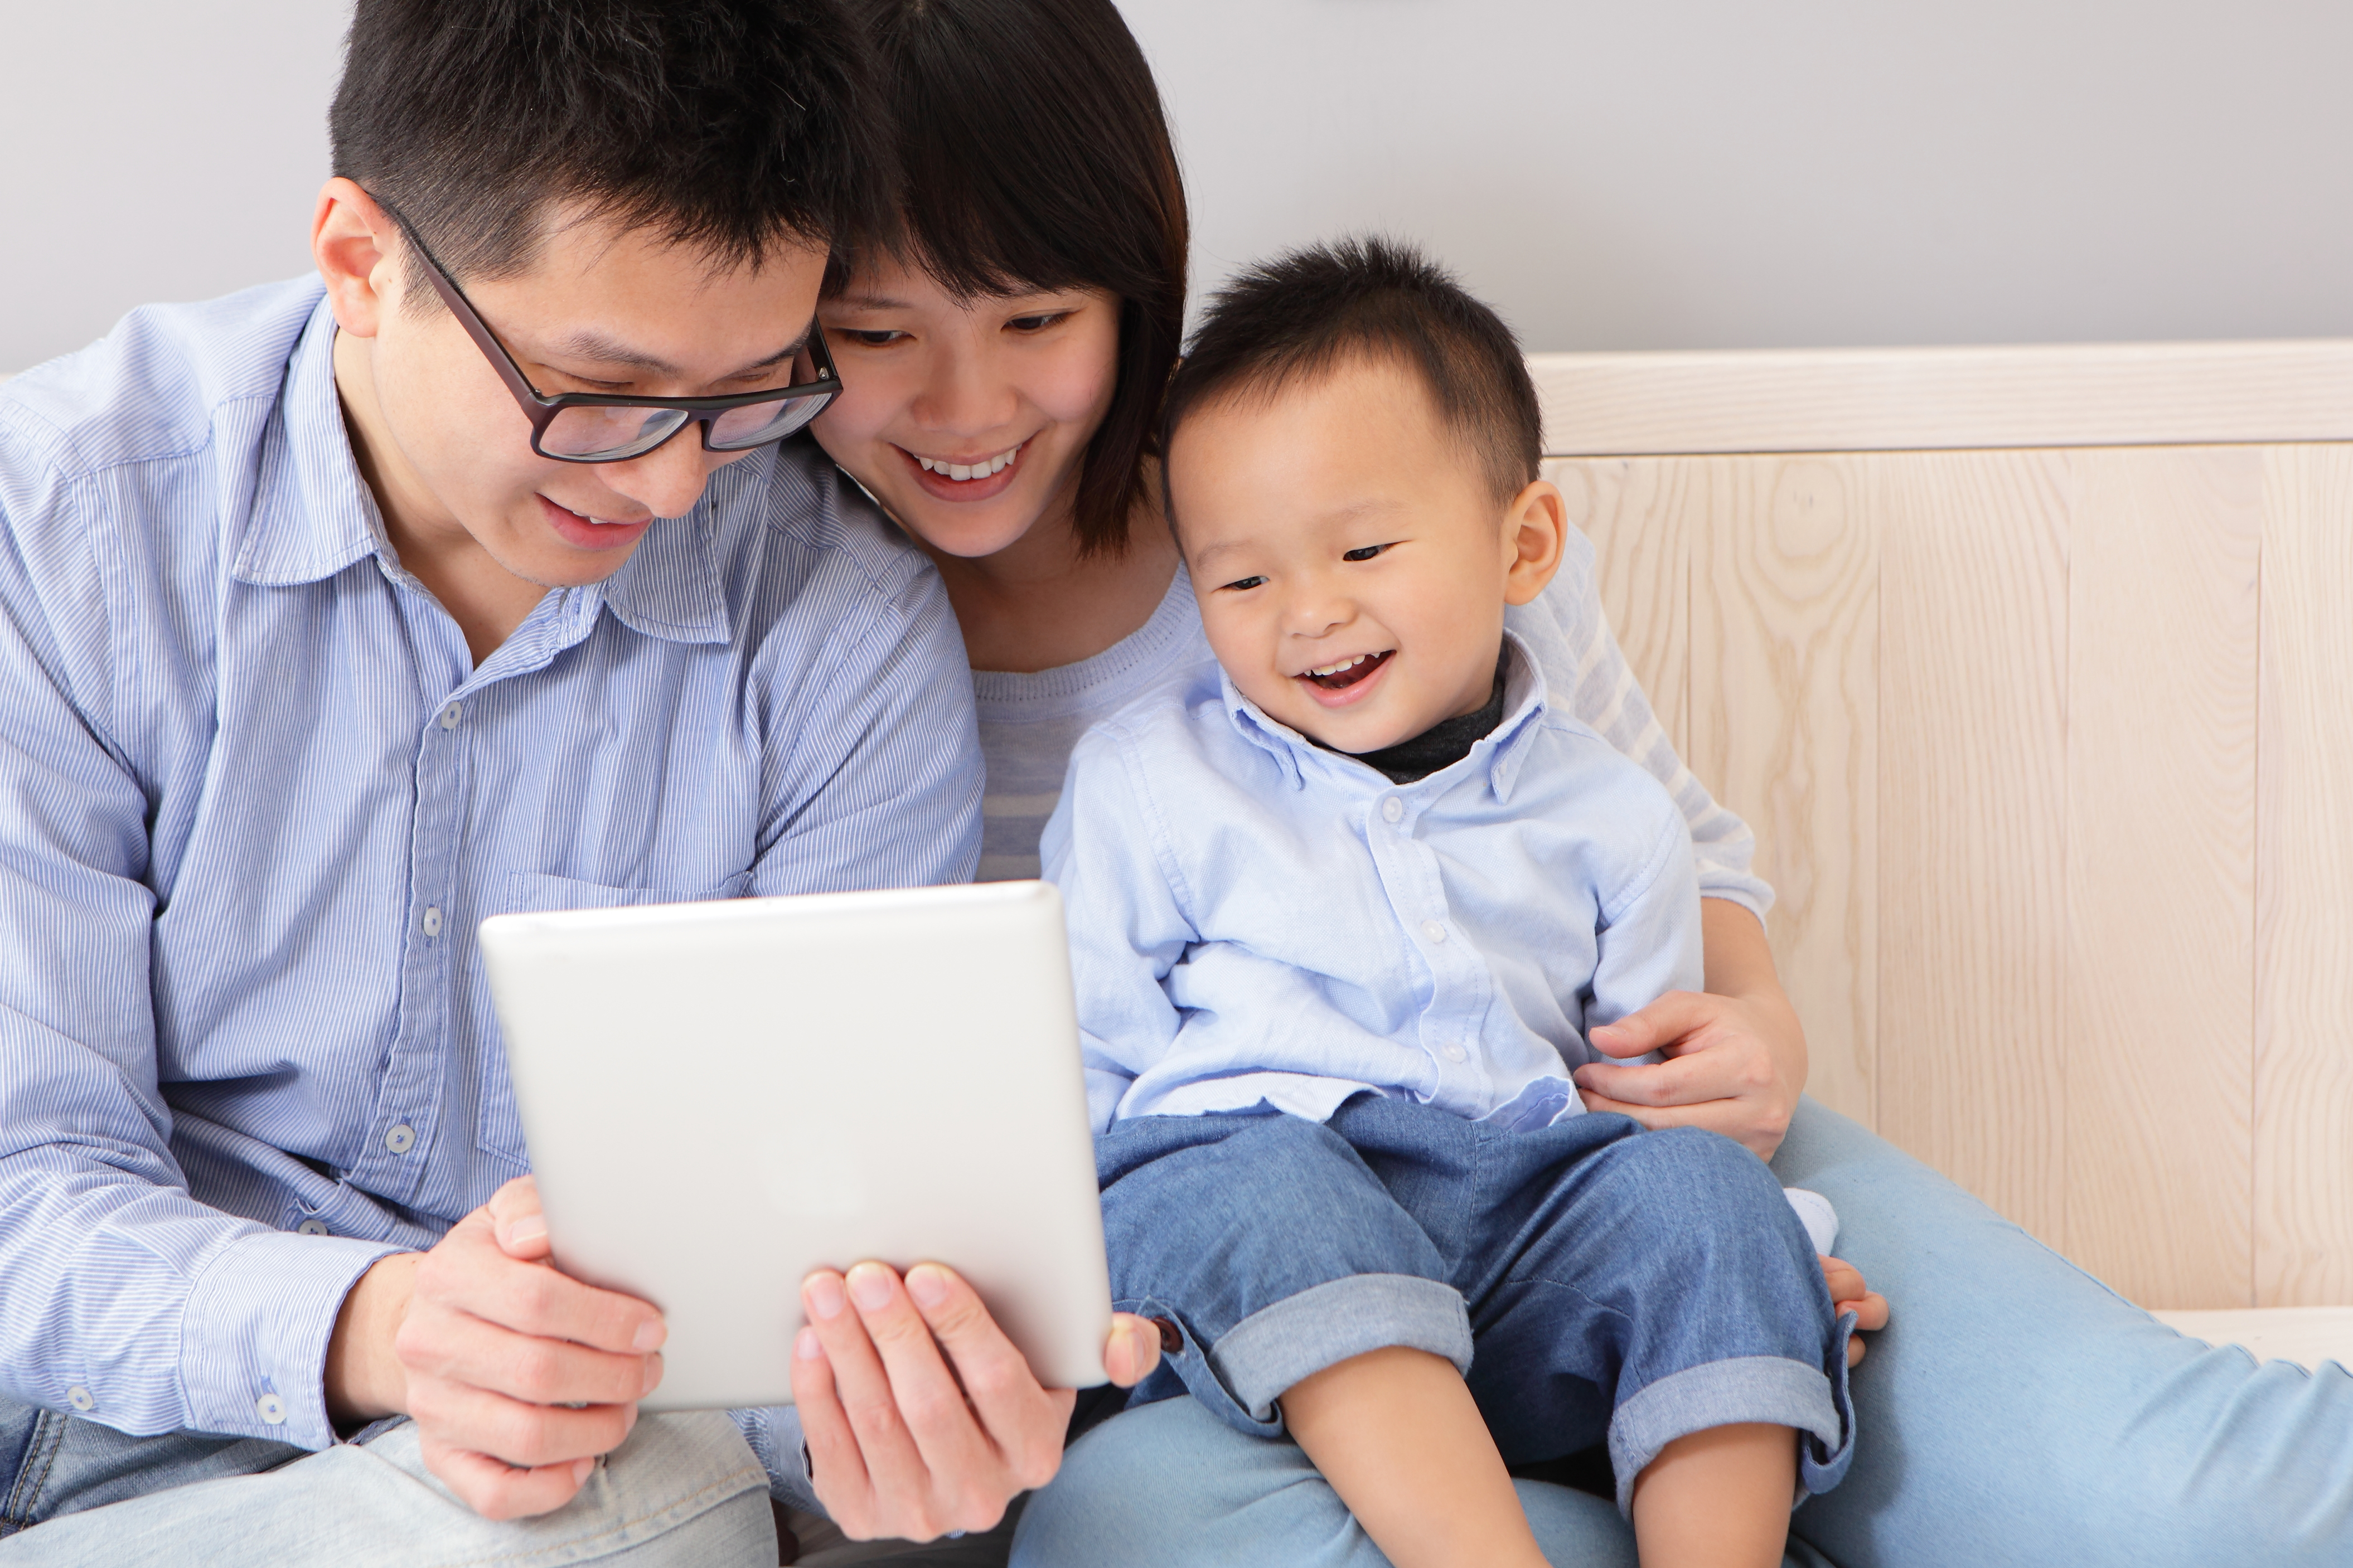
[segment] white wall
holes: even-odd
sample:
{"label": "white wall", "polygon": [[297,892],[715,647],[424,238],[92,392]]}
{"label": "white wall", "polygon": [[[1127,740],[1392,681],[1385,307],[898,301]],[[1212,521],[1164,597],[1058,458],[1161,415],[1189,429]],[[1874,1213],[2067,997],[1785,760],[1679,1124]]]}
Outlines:
{"label": "white wall", "polygon": [[[1199,278],[1211,284],[1240,261],[1344,228],[1375,226],[1425,239],[1505,310],[1534,349],[2353,334],[2353,97],[2341,81],[2353,52],[2353,5],[2333,0],[1125,0],[1175,113],[1195,201]],[[0,0],[0,369],[20,367],[88,341],[142,300],[199,298],[302,270],[344,9],[332,0],[239,0],[228,6],[154,0]]]}

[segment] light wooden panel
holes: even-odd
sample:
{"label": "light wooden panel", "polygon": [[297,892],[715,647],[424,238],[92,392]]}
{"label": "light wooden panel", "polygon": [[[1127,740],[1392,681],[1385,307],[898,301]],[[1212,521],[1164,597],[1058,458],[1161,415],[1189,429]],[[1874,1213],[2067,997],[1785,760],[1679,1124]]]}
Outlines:
{"label": "light wooden panel", "polygon": [[2070,478],[2064,453],[1999,452],[1868,458],[1880,538],[1878,1107],[1881,1131],[2054,1246],[2065,1247],[2065,684]]}
{"label": "light wooden panel", "polygon": [[2263,574],[2254,1170],[2256,1298],[2264,1307],[2353,1303],[2353,447],[2278,447],[2267,453]]}
{"label": "light wooden panel", "polygon": [[2259,447],[2083,450],[2065,456],[2073,479],[2069,547],[2066,874],[2068,919],[2063,1141],[2069,1255],[2133,1300],[2179,1309],[2253,1305],[2251,1221],[2258,560],[2264,465]]}
{"label": "light wooden panel", "polygon": [[1689,764],[1758,835],[1757,870],[1777,890],[1767,923],[1782,980],[1805,1026],[1810,1050],[1809,1092],[1867,1126],[1876,1126],[1878,547],[1869,503],[1869,458],[1690,458],[1678,465],[1704,476],[1705,527],[1694,529]]}
{"label": "light wooden panel", "polygon": [[1571,522],[1588,536],[1596,551],[1595,571],[1605,614],[1629,663],[1671,742],[1688,763],[1690,529],[1705,524],[1705,504],[1692,492],[1702,466],[1611,459],[1547,461],[1542,473],[1562,489]]}
{"label": "light wooden panel", "polygon": [[1896,450],[2353,440],[2353,339],[2293,342],[1623,353],[1534,354],[1527,361],[1544,402],[1547,453],[1575,455]]}

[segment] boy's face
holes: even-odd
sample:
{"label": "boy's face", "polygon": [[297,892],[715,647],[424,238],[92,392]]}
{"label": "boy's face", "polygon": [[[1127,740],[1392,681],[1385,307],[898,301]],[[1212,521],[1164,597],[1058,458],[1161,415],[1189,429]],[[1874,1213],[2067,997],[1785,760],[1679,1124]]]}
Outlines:
{"label": "boy's face", "polygon": [[[437,299],[422,313],[402,306],[411,281],[400,258],[397,233],[348,181],[335,180],[322,197],[321,258],[344,336],[337,350],[337,379],[363,466],[396,536],[457,539],[460,532],[512,576],[543,587],[582,586],[617,573],[654,521],[690,511],[715,468],[747,454],[706,451],[694,423],[652,451],[625,462],[586,465],[546,459],[532,450],[530,423],[484,354]],[[556,219],[529,268],[513,277],[465,282],[466,295],[537,391],[679,396],[723,395],[788,384],[807,376],[795,353],[808,331],[826,259],[821,248],[779,247],[760,268],[717,266],[706,254],[597,221]]]}
{"label": "boy's face", "polygon": [[1360,753],[1391,746],[1448,718],[1477,711],[1490,698],[1506,605],[1534,598],[1556,567],[1566,523],[1559,492],[1541,480],[1499,503],[1475,455],[1442,420],[1420,379],[1392,361],[1355,355],[1321,377],[1267,395],[1249,387],[1198,407],[1176,430],[1166,461],[1174,516],[1210,645],[1237,688],[1273,719],[1342,752]]}

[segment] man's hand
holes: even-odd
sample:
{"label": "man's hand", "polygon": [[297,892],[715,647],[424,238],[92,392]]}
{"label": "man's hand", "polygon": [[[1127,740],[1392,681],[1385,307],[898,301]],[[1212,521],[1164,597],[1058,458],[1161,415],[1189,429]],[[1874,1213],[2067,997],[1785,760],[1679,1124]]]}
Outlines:
{"label": "man's hand", "polygon": [[[793,1378],[815,1489],[835,1522],[851,1539],[897,1537],[924,1542],[949,1531],[989,1530],[1017,1493],[1044,1485],[1057,1472],[1074,1394],[1043,1388],[965,1280],[944,1267],[919,1264],[902,1280],[892,1269],[870,1261],[841,1274],[822,1270],[803,1282],[803,1301],[810,1321],[796,1341]],[[1158,1331],[1139,1318],[1117,1315],[1103,1358],[1114,1383],[1130,1387],[1155,1368],[1159,1356]]]}
{"label": "man's hand", "polygon": [[1784,1137],[1803,1086],[1789,1081],[1781,1065],[1791,1054],[1784,1036],[1795,1040],[1796,1060],[1804,1062],[1802,1034],[1789,1007],[1707,993],[1674,992],[1588,1037],[1595,1048],[1612,1058],[1631,1058],[1657,1049],[1666,1058],[1654,1065],[1585,1064],[1572,1073],[1588,1110],[1624,1114],[1651,1128],[1695,1125],[1730,1136],[1768,1161]]}
{"label": "man's hand", "polygon": [[619,1445],[635,1424],[637,1402],[659,1383],[665,1326],[649,1303],[569,1279],[545,1262],[550,1251],[534,1184],[527,1175],[510,1182],[484,1206],[457,1224],[430,1252],[385,1258],[347,1297],[328,1356],[328,1402],[340,1420],[404,1412],[416,1418],[427,1467],[483,1518],[506,1520],[549,1512],[573,1498],[602,1456]]}
{"label": "man's hand", "polygon": [[1869,1290],[1861,1274],[1852,1264],[1826,1255],[1819,1255],[1836,1315],[1854,1311],[1858,1318],[1857,1330],[1848,1342],[1847,1358],[1850,1368],[1859,1363],[1866,1352],[1862,1331],[1876,1331],[1885,1327],[1891,1312],[1883,1296]]}

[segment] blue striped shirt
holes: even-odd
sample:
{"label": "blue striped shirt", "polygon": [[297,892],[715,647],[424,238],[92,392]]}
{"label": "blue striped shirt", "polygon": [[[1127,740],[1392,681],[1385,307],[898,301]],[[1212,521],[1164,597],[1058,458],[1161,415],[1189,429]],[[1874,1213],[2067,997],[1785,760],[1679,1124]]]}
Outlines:
{"label": "blue striped shirt", "polygon": [[976,864],[982,780],[963,645],[935,574],[806,441],[720,469],[691,514],[656,525],[609,582],[551,593],[478,669],[457,624],[398,563],[349,448],[332,375],[333,321],[313,280],[131,315],[107,340],[0,387],[0,1387],[141,1435],[189,1428],[325,1447],[322,1358],[340,1300],[388,1250],[424,1247],[528,1164],[473,931],[492,912],[963,880]]}

